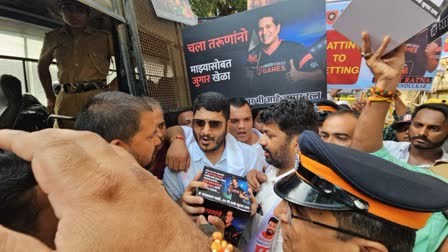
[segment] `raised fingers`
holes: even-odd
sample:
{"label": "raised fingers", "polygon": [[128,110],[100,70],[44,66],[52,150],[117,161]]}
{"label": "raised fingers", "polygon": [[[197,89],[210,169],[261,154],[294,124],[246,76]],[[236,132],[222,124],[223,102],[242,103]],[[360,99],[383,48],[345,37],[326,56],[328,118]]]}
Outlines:
{"label": "raised fingers", "polygon": [[362,46],[361,50],[362,56],[366,58],[366,54],[371,54],[371,45],[370,38],[368,34],[369,33],[363,32],[361,33],[362,41]]}
{"label": "raised fingers", "polygon": [[391,39],[390,36],[385,36],[381,44],[378,49],[374,52],[373,57],[377,58],[381,58],[381,57],[384,53],[387,47],[390,42]]}

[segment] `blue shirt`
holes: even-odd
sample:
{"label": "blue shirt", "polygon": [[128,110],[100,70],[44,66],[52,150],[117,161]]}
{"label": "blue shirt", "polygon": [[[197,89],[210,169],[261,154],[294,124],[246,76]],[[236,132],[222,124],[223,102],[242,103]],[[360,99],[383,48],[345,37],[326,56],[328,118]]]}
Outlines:
{"label": "blue shirt", "polygon": [[175,172],[166,167],[163,180],[166,190],[172,199],[176,201],[181,197],[185,189],[197,174],[203,170],[204,166],[206,166],[239,176],[245,176],[248,171],[254,169],[260,170],[262,166],[262,160],[258,154],[256,149],[244,143],[237,141],[231,134],[227,133],[225,139],[225,146],[224,151],[219,161],[213,164],[208,159],[200,148],[193,136],[193,131],[191,127],[182,126],[185,134],[185,140],[190,156],[190,166],[187,171]]}

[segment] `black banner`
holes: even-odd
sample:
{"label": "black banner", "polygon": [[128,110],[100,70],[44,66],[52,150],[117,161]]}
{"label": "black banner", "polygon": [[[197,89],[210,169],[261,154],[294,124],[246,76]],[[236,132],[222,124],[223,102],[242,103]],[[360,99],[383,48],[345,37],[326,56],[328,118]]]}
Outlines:
{"label": "black banner", "polygon": [[187,64],[187,69],[191,92],[193,100],[198,94],[208,91],[216,91],[222,93],[228,97],[243,96],[254,106],[260,106],[275,103],[286,97],[295,97],[304,96],[308,98],[319,98],[326,95],[326,83],[325,12],[325,0],[296,0],[283,2],[203,23],[183,30],[184,48]]}

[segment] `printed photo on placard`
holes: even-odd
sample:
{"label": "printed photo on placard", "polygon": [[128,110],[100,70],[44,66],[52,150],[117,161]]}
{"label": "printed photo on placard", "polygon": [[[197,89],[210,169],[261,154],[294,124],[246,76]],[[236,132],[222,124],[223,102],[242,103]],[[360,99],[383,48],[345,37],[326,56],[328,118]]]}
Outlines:
{"label": "printed photo on placard", "polygon": [[325,2],[321,0],[299,0],[282,2],[221,18],[192,27],[183,29],[184,47],[191,93],[193,100],[198,94],[208,91],[219,91],[228,97],[243,96],[254,106],[261,106],[273,104],[286,97],[294,97],[319,98],[326,94],[326,78],[325,69],[326,61],[325,38]]}
{"label": "printed photo on placard", "polygon": [[222,219],[225,225],[225,232],[224,236],[227,241],[235,245],[239,243],[238,242],[251,214],[251,204],[248,189],[249,187],[246,179],[238,176],[205,166],[199,181],[204,181],[207,185],[207,189],[197,188],[196,192],[197,196],[202,196],[205,202],[201,205],[205,208],[204,216],[213,215]]}
{"label": "printed photo on placard", "polygon": [[[335,22],[351,1],[340,1],[342,2],[327,3],[327,60],[327,80],[329,88],[358,89],[368,89],[375,81],[373,76],[366,64],[360,53],[360,48],[353,42],[349,40],[340,33],[333,29],[331,25]],[[442,38],[430,38],[430,30],[426,28],[413,36],[405,42],[406,49],[405,60],[405,65],[402,71],[402,77],[400,82],[398,88],[402,90],[430,90],[435,76],[438,71],[439,60],[445,43]]]}

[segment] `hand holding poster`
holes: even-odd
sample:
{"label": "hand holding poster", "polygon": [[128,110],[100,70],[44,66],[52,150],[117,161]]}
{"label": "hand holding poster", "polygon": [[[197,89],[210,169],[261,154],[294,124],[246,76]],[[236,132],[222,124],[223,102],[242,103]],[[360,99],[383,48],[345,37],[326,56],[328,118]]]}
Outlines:
{"label": "hand holding poster", "polygon": [[203,206],[205,210],[204,216],[213,215],[223,219],[225,226],[225,231],[224,236],[226,240],[234,245],[237,245],[242,232],[245,228],[248,220],[251,214],[251,204],[248,189],[248,184],[245,178],[237,176],[215,169],[208,167],[204,167],[200,180],[207,183],[208,189],[197,188],[197,195],[204,198]]}
{"label": "hand holding poster", "polygon": [[[327,52],[328,56],[327,61],[327,77],[329,88],[362,89],[368,89],[375,81],[363,58],[361,56],[359,47],[340,33],[334,30],[331,26],[340,15],[344,12],[350,1],[341,1],[343,2],[327,3]],[[406,46],[405,67],[402,72],[402,78],[398,87],[399,89],[422,90],[430,90],[434,76],[437,72],[436,68],[439,62],[441,51],[443,45],[441,39],[437,39],[432,42],[429,38],[428,29],[424,29],[413,36],[405,42]],[[359,39],[361,34],[358,34]]]}
{"label": "hand holding poster", "polygon": [[325,39],[324,12],[325,4],[323,0],[299,0],[284,2],[229,16],[184,29],[183,33],[184,45],[192,99],[202,92],[211,91],[221,92],[228,97],[239,96],[245,97],[251,105],[266,105],[275,103],[286,97],[295,97],[304,96],[308,98],[320,98],[326,91],[326,82],[325,73],[326,55],[324,43]]}

